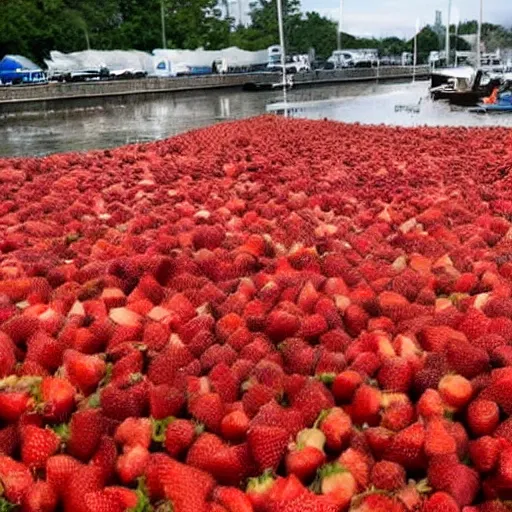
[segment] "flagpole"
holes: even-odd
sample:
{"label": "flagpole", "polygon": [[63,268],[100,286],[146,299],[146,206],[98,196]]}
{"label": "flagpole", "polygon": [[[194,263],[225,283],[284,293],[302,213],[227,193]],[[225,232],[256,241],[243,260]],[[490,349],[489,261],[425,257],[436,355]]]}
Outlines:
{"label": "flagpole", "polygon": [[286,71],[286,54],[284,34],[283,12],[282,7],[282,0],[276,0],[277,4],[277,9],[279,30],[279,34],[281,50],[282,82],[283,89],[284,111],[284,116],[288,118],[287,99],[287,94]]}
{"label": "flagpole", "polygon": [[446,38],[446,67],[448,67],[450,62],[450,28],[451,10],[452,0],[448,0],[448,12],[447,17]]}
{"label": "flagpole", "polygon": [[417,18],[416,23],[414,41],[413,62],[413,83],[415,82],[416,78],[417,59],[418,49],[418,36],[420,25],[419,18]]}
{"label": "flagpole", "polygon": [[342,36],[343,16],[343,0],[340,0],[339,17],[338,24],[338,28],[337,49],[341,51],[342,40]]}
{"label": "flagpole", "polygon": [[481,66],[481,45],[482,35],[483,13],[483,0],[480,0],[480,8],[479,19],[477,35],[477,68],[478,70]]}

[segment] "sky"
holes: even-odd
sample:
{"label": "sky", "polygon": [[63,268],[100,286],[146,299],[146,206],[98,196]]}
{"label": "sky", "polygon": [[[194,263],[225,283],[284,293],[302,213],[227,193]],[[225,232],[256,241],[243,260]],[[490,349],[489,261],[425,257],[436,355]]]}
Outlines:
{"label": "sky", "polygon": [[[355,35],[384,37],[388,36],[411,37],[414,33],[417,17],[421,26],[434,23],[436,10],[441,10],[443,15],[443,23],[447,20],[448,0],[343,0],[343,31]],[[508,26],[512,25],[512,0],[484,0],[484,21],[502,24]],[[302,0],[302,7],[305,12],[313,10],[338,21],[340,0]],[[458,16],[461,21],[478,18],[479,10],[479,0],[452,0],[452,24]]]}

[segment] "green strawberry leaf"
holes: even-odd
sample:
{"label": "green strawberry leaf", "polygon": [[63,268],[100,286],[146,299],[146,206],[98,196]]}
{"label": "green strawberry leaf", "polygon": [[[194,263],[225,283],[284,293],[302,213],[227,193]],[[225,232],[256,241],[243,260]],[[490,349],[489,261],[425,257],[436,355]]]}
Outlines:
{"label": "green strawberry leaf", "polygon": [[3,498],[0,498],[0,512],[11,512],[17,509],[18,505],[12,503]]}
{"label": "green strawberry leaf", "polygon": [[151,419],[152,427],[152,440],[158,443],[162,443],[165,442],[166,430],[168,425],[175,421],[174,417],[171,416],[164,419],[160,420]]}
{"label": "green strawberry leaf", "polygon": [[333,384],[334,380],[335,380],[337,375],[334,373],[323,373],[315,376],[317,377],[316,378],[323,383],[327,385],[329,385]]}
{"label": "green strawberry leaf", "polygon": [[127,512],[153,512],[154,510],[151,504],[147,493],[147,489],[145,484],[145,480],[143,477],[138,479],[138,486],[136,492],[138,499],[137,505],[134,507],[128,509]]}

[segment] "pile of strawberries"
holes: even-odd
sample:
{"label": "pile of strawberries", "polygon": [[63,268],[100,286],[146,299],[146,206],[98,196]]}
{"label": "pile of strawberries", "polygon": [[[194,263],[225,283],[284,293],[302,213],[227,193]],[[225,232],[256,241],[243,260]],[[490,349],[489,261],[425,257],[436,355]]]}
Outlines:
{"label": "pile of strawberries", "polygon": [[407,129],[263,118],[217,126],[156,143],[81,154],[54,155],[41,159],[0,159],[0,511],[63,512],[503,512],[512,510],[512,256],[512,132],[504,129]]}

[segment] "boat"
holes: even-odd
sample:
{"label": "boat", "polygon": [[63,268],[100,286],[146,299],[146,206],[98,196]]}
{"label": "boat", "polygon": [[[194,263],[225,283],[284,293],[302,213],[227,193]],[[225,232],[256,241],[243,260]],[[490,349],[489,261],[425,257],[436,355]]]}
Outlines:
{"label": "boat", "polygon": [[470,112],[475,113],[512,113],[512,103],[497,103],[495,104],[480,104],[476,107],[469,110]]}
{"label": "boat", "polygon": [[[430,89],[431,96],[434,101],[441,100],[448,100],[451,104],[461,106],[474,106],[478,104],[482,98],[489,96],[495,87],[499,86],[501,82],[501,77],[497,75],[492,77],[488,75],[480,68],[470,80],[465,76],[451,77],[446,83]],[[485,78],[488,82],[483,84]]]}

